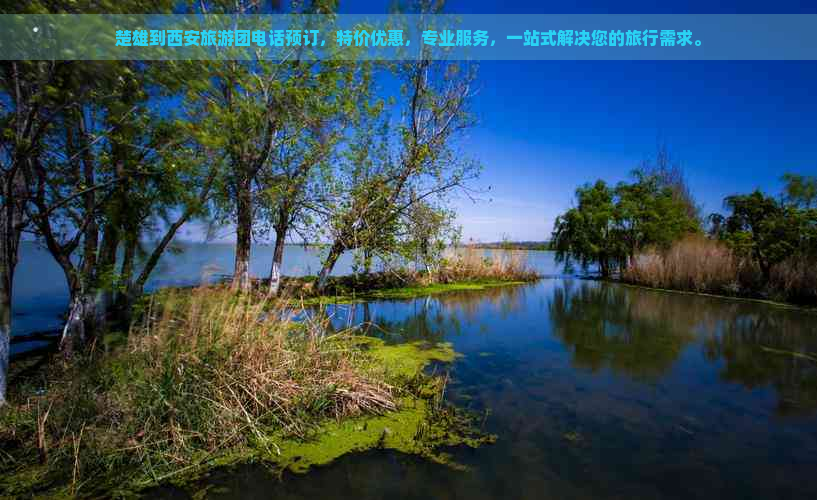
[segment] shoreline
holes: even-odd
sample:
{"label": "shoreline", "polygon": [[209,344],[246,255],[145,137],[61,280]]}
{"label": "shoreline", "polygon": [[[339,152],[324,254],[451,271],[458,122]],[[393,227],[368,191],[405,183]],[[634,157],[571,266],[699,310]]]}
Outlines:
{"label": "shoreline", "polygon": [[598,277],[582,277],[581,279],[611,283],[633,288],[656,291],[659,292],[698,296],[710,298],[747,302],[788,309],[815,314],[817,314],[817,306],[804,305],[767,299],[719,294],[708,292],[702,292],[654,287],[647,285],[632,283],[612,278],[606,279]]}

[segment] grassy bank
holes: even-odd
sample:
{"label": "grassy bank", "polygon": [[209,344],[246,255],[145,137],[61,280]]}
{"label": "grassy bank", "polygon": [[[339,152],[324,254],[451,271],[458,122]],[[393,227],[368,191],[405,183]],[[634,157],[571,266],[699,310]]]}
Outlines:
{"label": "grassy bank", "polygon": [[302,293],[309,290],[310,284],[314,282],[314,277],[292,278],[289,283],[294,290],[289,293],[291,305],[316,306],[327,304],[346,304],[378,300],[404,300],[421,297],[461,291],[475,291],[504,286],[519,285],[531,282],[524,280],[503,281],[499,280],[484,280],[422,285],[423,284],[413,284],[406,286],[389,285],[387,280],[381,281],[379,285],[372,287],[355,283],[354,279],[346,278],[338,280],[338,284],[322,294]]}
{"label": "grassy bank", "polygon": [[648,251],[638,255],[621,276],[622,282],[662,289],[683,291],[733,297],[756,299],[810,306],[817,306],[817,263],[794,258],[787,259],[771,268],[768,278],[764,277],[760,269],[749,260],[739,258],[723,243],[700,236],[691,236],[675,243],[666,251]]}
{"label": "grassy bank", "polygon": [[316,280],[315,276],[284,278],[283,293],[294,304],[314,305],[326,303],[346,303],[390,299],[407,299],[449,292],[486,289],[494,287],[534,282],[539,276],[527,263],[528,251],[506,251],[499,254],[487,255],[483,249],[474,247],[464,247],[451,252],[437,265],[422,271],[400,268],[382,272],[332,277],[321,292],[316,289]]}
{"label": "grassy bank", "polygon": [[110,335],[89,353],[69,363],[57,363],[12,393],[10,404],[0,410],[0,494],[12,497],[23,495],[123,495],[165,482],[185,483],[211,468],[249,460],[260,460],[301,473],[316,464],[324,464],[348,452],[378,447],[391,448],[447,462],[439,447],[460,444],[476,446],[490,439],[471,429],[468,418],[442,403],[443,379],[423,374],[424,367],[433,360],[448,362],[456,357],[450,345],[407,344],[394,346],[346,332],[329,336],[320,321],[292,322],[283,306],[234,295],[217,286],[180,292],[169,290],[156,294],[146,306],[143,321],[127,334]]}

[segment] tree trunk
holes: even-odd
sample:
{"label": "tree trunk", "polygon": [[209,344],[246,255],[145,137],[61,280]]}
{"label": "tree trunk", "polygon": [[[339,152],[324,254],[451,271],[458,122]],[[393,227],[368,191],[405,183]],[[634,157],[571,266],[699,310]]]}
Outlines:
{"label": "tree trunk", "polygon": [[610,267],[608,258],[606,256],[602,256],[599,260],[600,269],[602,278],[609,278],[610,274]]}
{"label": "tree trunk", "polygon": [[96,311],[97,299],[95,294],[84,292],[80,287],[72,286],[70,296],[68,317],[64,326],[60,342],[60,350],[64,358],[68,359],[72,358],[75,351],[83,348],[89,344],[89,334],[93,327],[93,323],[96,317]]}
{"label": "tree trunk", "polygon": [[249,292],[251,288],[249,269],[252,237],[252,201],[250,179],[245,179],[238,185],[236,205],[237,213],[237,233],[235,263],[232,288],[235,290],[243,292]]}
{"label": "tree trunk", "polygon": [[279,292],[281,280],[281,273],[284,250],[287,229],[279,225],[276,229],[276,238],[270,274],[268,296],[277,296]]}
{"label": "tree trunk", "polygon": [[344,249],[344,245],[337,239],[333,244],[319,274],[317,284],[317,292],[323,292],[327,284],[330,275],[337,261]]}
{"label": "tree trunk", "polygon": [[[97,289],[96,298],[97,303],[94,308],[96,312],[95,326],[104,330],[108,312],[114,307],[114,283],[113,278],[115,269],[117,249],[119,245],[120,233],[113,223],[108,223],[105,228],[100,247],[97,269],[85,271],[85,279],[94,283]],[[88,274],[89,272],[97,275]]]}
{"label": "tree trunk", "polygon": [[11,324],[11,293],[4,285],[0,283],[0,408],[4,405],[6,399],[7,381],[10,350]]}
{"label": "tree trunk", "polygon": [[131,314],[134,297],[134,284],[133,279],[134,265],[137,242],[134,237],[130,237],[125,240],[123,260],[120,271],[120,291],[116,299],[116,310],[121,313],[125,328],[130,327],[131,318]]}
{"label": "tree trunk", "polygon": [[8,371],[10,352],[13,279],[18,257],[19,245],[22,232],[26,187],[22,172],[17,170],[8,177],[4,178],[0,190],[0,237],[0,407],[4,405],[6,399]]}

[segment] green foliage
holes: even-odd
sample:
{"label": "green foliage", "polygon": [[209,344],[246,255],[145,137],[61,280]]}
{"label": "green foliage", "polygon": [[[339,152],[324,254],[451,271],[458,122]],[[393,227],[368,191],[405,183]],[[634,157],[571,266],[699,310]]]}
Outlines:
{"label": "green foliage", "polygon": [[578,188],[576,192],[577,206],[557,217],[554,227],[553,244],[558,260],[568,266],[575,260],[584,268],[596,263],[602,275],[609,276],[615,267],[623,268],[638,251],[649,246],[667,247],[685,234],[697,230],[697,220],[689,216],[686,203],[669,187],[661,186],[657,177],[637,174],[635,183],[619,183],[614,189],[602,181]]}
{"label": "green foliage", "polygon": [[805,176],[788,173],[783,176],[783,180],[786,182],[785,193],[787,202],[793,205],[808,209],[817,205],[817,177],[813,176]]}
{"label": "green foliage", "polygon": [[811,208],[813,197],[814,182],[799,176],[786,175],[785,198],[778,200],[757,190],[749,194],[728,196],[724,203],[731,213],[726,219],[714,213],[710,220],[724,220],[715,234],[728,244],[738,256],[750,259],[760,267],[764,280],[768,282],[773,267],[794,256],[810,259],[817,257],[817,209]]}

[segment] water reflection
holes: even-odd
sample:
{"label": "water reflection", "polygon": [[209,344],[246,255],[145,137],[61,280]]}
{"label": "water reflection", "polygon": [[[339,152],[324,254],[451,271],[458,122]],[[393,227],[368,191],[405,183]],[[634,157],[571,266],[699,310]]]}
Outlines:
{"label": "water reflection", "polygon": [[[532,290],[532,286],[491,287],[480,291],[461,291],[403,301],[385,301],[347,305],[328,306],[322,311],[329,319],[335,331],[345,328],[355,327],[365,334],[382,338],[389,342],[396,342],[420,340],[437,343],[448,337],[461,336],[468,323],[484,333],[490,331],[490,324],[498,320],[506,319],[522,311],[526,297]],[[486,314],[492,316],[487,321],[481,321]]]}
{"label": "water reflection", "polygon": [[527,286],[458,293],[407,301],[386,301],[330,308],[326,311],[336,328],[352,325],[393,342],[411,340],[450,341],[464,356],[454,363],[447,394],[460,405],[486,412],[485,428],[499,436],[497,444],[477,450],[451,450],[456,460],[471,466],[471,472],[457,473],[415,458],[377,452],[347,457],[331,466],[301,478],[287,477],[283,483],[260,467],[249,466],[215,476],[210,497],[351,498],[550,498],[555,499],[688,498],[817,498],[817,364],[811,357],[817,350],[817,314],[754,303],[659,292],[589,281],[554,279]]}
{"label": "water reflection", "polygon": [[[707,358],[713,361],[724,360],[725,364],[720,377],[725,381],[739,383],[749,388],[774,387],[778,396],[777,412],[781,415],[800,415],[813,413],[817,406],[817,356],[817,335],[813,329],[805,326],[802,318],[781,311],[751,312],[747,310],[737,314],[722,323],[721,330],[703,340]],[[811,318],[811,326],[817,321],[816,316]]]}
{"label": "water reflection", "polygon": [[683,349],[694,339],[694,333],[685,322],[683,310],[659,294],[642,294],[623,287],[597,283],[568,281],[555,288],[549,303],[549,317],[555,334],[572,350],[574,364],[579,367],[587,368],[595,372],[607,367],[638,379],[653,380],[663,375],[674,363]]}
{"label": "water reflection", "polygon": [[[597,282],[577,280],[554,280],[535,286],[504,287],[478,292],[459,292],[407,301],[368,303],[327,309],[336,327],[358,326],[364,333],[395,342],[418,340],[433,342],[449,340],[483,358],[494,349],[476,350],[475,345],[501,344],[510,337],[522,346],[532,339],[557,339],[568,353],[573,367],[599,374],[606,370],[642,383],[657,383],[670,372],[685,352],[692,358],[697,351],[722,382],[736,383],[748,389],[772,388],[777,396],[776,412],[780,415],[812,414],[817,407],[817,334],[814,326],[817,314],[756,303],[660,292]],[[690,368],[691,358],[682,370]]]}

